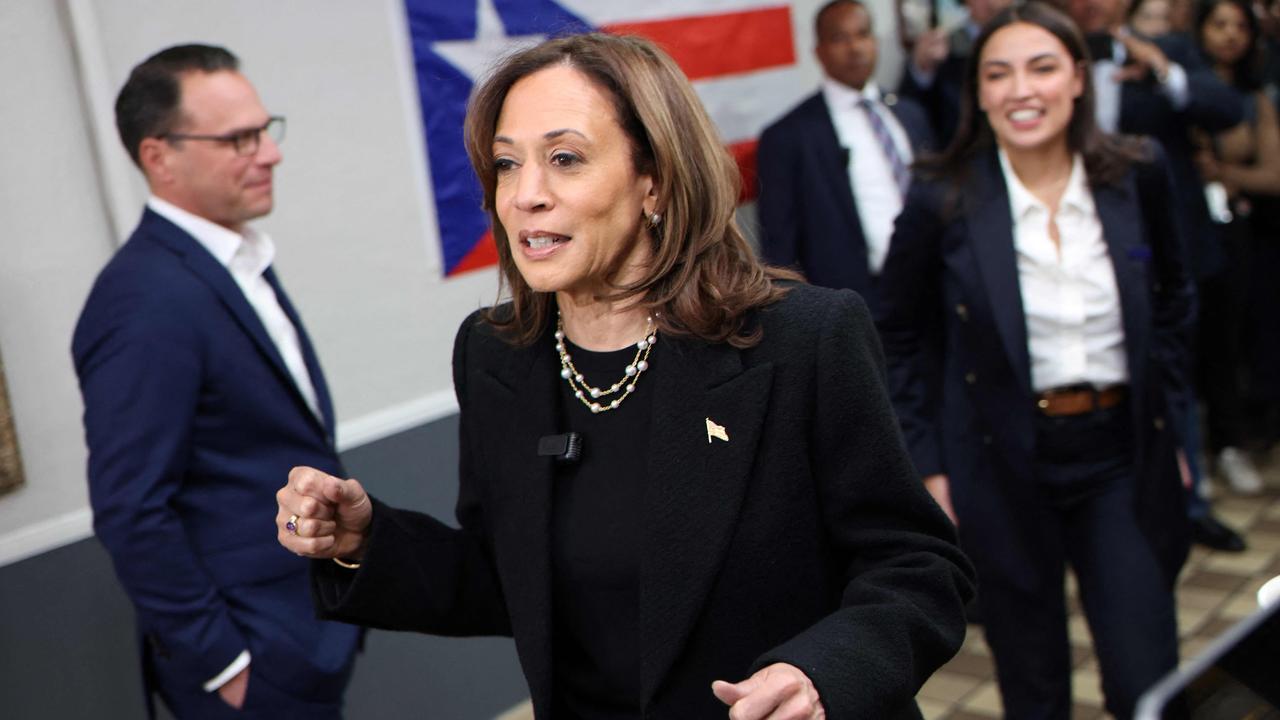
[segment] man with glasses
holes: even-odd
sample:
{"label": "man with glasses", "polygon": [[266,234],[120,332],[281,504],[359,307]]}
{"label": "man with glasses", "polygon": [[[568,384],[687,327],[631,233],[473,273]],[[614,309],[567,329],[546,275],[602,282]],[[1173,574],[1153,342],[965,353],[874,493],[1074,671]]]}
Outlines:
{"label": "man with glasses", "polygon": [[90,496],[96,533],[112,558],[121,583],[135,605],[148,709],[155,691],[179,718],[288,717],[338,718],[360,631],[354,627],[312,619],[306,561],[281,550],[275,539],[274,494],[294,465],[314,465],[344,475],[333,443],[334,416],[324,377],[302,324],[271,267],[275,249],[269,236],[246,224],[273,209],[273,169],[280,161],[285,119],[269,115],[232,54],[221,48],[188,44],[163,50],[134,68],[116,101],[116,123],[124,146],[145,176],[150,193],[139,225],[98,277],[75,330],[72,351],[84,401]]}

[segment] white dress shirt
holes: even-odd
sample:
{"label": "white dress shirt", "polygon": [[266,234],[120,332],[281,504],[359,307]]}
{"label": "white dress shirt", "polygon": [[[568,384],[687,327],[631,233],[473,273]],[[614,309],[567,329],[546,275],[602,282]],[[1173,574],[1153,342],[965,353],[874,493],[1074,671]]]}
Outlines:
{"label": "white dress shirt", "polygon": [[865,98],[875,104],[892,137],[903,163],[909,166],[913,158],[909,138],[892,111],[881,102],[881,94],[874,82],[869,82],[859,91],[825,77],[822,83],[822,92],[840,145],[849,150],[848,172],[854,200],[867,248],[868,267],[873,275],[878,275],[886,258],[894,222],[903,205],[903,198],[894,177],[892,167],[876,137],[864,109],[858,105]]}
{"label": "white dress shirt", "polygon": [[[1056,216],[1021,183],[1002,149],[999,158],[1009,196],[1021,296],[1026,324],[1033,390],[1038,392],[1087,382],[1099,389],[1128,382],[1127,358],[1118,289],[1114,269],[1080,154],[1076,156]],[[1056,222],[1060,241],[1056,247],[1049,232],[1049,222]]]}
{"label": "white dress shirt", "polygon": [[[275,293],[263,275],[274,259],[274,245],[269,236],[248,226],[242,235],[184,210],[155,196],[147,199],[148,207],[189,234],[228,270],[259,318],[285,363],[286,367],[313,414],[322,419],[316,392],[305,363],[296,329],[282,309]],[[207,693],[218,689],[251,663],[250,651],[246,648],[222,671],[202,685]]]}

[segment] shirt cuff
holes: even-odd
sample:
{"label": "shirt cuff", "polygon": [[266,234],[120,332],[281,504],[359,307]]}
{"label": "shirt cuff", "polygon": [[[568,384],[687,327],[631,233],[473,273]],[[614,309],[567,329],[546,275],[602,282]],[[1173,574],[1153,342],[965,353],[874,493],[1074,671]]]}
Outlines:
{"label": "shirt cuff", "polygon": [[1170,63],[1164,78],[1160,82],[1163,90],[1176,110],[1180,111],[1186,108],[1190,100],[1188,79],[1184,68],[1176,63]]}
{"label": "shirt cuff", "polygon": [[219,689],[244,669],[250,665],[251,656],[249,650],[245,649],[220,673],[202,686],[205,692],[213,692]]}

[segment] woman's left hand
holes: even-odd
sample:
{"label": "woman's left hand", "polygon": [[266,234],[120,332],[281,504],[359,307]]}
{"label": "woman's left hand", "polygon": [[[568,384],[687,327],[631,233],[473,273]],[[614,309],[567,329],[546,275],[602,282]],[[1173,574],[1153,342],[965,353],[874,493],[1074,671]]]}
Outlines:
{"label": "woman's left hand", "polygon": [[811,680],[797,667],[784,663],[775,663],[760,670],[744,681],[734,684],[718,680],[712,683],[712,690],[716,697],[729,706],[729,718],[735,720],[824,720],[826,715],[818,693]]}

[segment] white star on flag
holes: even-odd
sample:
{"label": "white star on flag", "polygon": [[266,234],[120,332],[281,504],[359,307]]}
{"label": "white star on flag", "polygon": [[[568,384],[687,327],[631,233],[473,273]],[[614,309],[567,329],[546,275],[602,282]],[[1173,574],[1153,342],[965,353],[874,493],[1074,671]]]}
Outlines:
{"label": "white star on flag", "polygon": [[536,44],[544,39],[545,35],[508,36],[504,25],[491,0],[477,0],[477,30],[475,39],[433,42],[432,49],[466,75],[474,82],[481,78],[501,58],[516,51]]}

